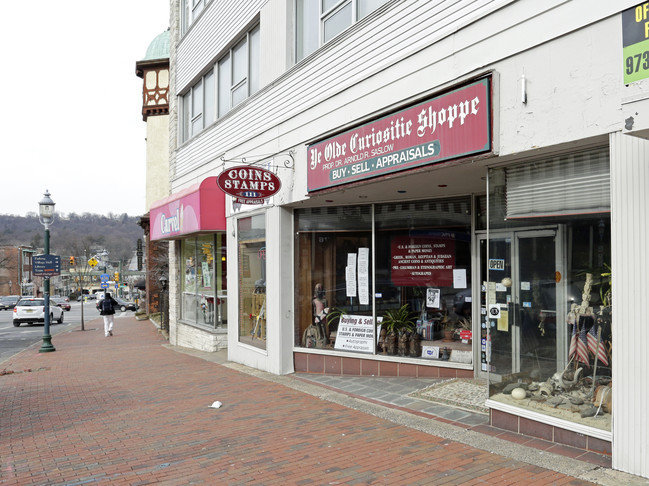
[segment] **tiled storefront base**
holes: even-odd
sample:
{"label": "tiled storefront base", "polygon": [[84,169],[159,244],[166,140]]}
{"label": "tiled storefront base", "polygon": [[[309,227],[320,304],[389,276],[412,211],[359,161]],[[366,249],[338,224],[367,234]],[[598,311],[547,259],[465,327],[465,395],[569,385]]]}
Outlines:
{"label": "tiled storefront base", "polygon": [[611,455],[612,447],[609,441],[604,440],[575,432],[498,410],[490,409],[490,422],[491,426],[527,436],[534,437],[546,441],[600,454]]}
{"label": "tiled storefront base", "polygon": [[333,375],[371,376],[390,377],[442,378],[473,378],[474,374],[472,369],[461,369],[449,367],[408,363],[402,363],[392,360],[387,361],[375,358],[374,359],[294,352],[294,368],[296,373],[315,373]]}

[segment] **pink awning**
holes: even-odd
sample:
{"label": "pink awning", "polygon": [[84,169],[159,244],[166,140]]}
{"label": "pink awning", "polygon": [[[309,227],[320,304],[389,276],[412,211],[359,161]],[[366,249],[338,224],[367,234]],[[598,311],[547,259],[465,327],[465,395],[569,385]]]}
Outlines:
{"label": "pink awning", "polygon": [[206,233],[226,230],[225,208],[225,195],[217,185],[217,176],[205,178],[201,183],[193,185],[152,204],[150,211],[150,240],[174,239],[196,233]]}

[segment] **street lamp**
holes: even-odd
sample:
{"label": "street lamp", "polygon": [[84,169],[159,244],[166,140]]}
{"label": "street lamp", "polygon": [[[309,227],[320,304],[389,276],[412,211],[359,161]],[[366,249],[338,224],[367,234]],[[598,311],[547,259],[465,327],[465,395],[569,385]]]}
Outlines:
{"label": "street lamp", "polygon": [[[45,191],[43,199],[39,202],[39,220],[45,229],[44,246],[45,255],[49,255],[49,226],[53,221],[55,203],[50,197],[48,190]],[[43,342],[39,352],[42,353],[56,351],[51,342],[50,327],[50,280],[48,276],[44,276],[44,327]]]}

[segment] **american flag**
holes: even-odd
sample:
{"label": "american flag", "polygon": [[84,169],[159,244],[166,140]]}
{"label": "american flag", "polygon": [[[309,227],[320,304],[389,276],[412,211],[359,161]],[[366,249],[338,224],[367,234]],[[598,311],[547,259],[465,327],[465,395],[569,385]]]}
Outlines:
{"label": "american flag", "polygon": [[578,337],[577,336],[577,323],[573,321],[572,326],[572,334],[570,342],[568,359],[572,358],[576,351],[577,341]]}
{"label": "american flag", "polygon": [[[604,344],[598,338],[596,330],[597,325],[593,325],[587,334],[587,342],[589,351],[598,359],[603,363],[608,366],[609,362]],[[598,345],[598,340],[599,342],[599,348]]]}
{"label": "american flag", "polygon": [[576,349],[577,361],[581,361],[589,368],[589,360],[587,344],[587,335],[585,327],[585,323],[581,329],[576,345]]}

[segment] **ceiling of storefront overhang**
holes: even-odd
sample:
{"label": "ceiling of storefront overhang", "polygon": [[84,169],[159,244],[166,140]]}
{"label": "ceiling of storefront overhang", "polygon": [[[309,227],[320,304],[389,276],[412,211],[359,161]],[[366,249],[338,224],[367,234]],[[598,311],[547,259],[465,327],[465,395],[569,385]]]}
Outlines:
{"label": "ceiling of storefront overhang", "polygon": [[355,182],[312,193],[304,200],[294,204],[293,207],[312,207],[332,205],[365,204],[372,202],[382,202],[425,199],[468,194],[484,194],[486,190],[487,159],[481,159],[420,168],[377,178]]}

